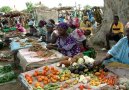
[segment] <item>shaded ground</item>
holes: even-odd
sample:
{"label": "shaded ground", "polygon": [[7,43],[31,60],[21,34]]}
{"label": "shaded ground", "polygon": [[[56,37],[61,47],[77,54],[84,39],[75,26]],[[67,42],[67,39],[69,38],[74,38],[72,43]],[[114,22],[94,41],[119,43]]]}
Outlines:
{"label": "shaded ground", "polygon": [[[19,81],[17,80],[18,81],[8,84],[2,85],[0,86],[0,90],[25,90],[21,85]],[[106,52],[105,51],[101,51],[101,48],[96,46],[94,48],[96,49],[97,53],[97,55],[96,60],[100,60],[105,56]],[[7,62],[0,62],[0,66],[1,65],[7,64]],[[6,49],[3,50],[10,50],[6,48]],[[18,73],[20,72],[18,71],[17,71]],[[9,61],[8,63],[10,63]]]}

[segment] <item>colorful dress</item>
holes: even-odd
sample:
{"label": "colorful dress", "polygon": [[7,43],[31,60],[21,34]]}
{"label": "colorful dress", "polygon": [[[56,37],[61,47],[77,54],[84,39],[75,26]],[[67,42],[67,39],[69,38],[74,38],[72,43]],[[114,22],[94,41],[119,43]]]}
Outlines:
{"label": "colorful dress", "polygon": [[80,48],[78,44],[77,43],[76,39],[70,35],[65,39],[60,38],[62,37],[58,37],[56,44],[58,47],[59,48],[64,49],[60,51],[60,52],[66,56],[70,56],[71,57],[79,53],[80,53]]}
{"label": "colorful dress", "polygon": [[125,64],[129,64],[129,42],[127,38],[128,37],[123,37],[125,38],[120,39],[118,43],[110,50],[109,49],[108,54],[112,55],[114,57],[110,59],[105,61],[103,64],[107,64],[111,62],[119,62]]}

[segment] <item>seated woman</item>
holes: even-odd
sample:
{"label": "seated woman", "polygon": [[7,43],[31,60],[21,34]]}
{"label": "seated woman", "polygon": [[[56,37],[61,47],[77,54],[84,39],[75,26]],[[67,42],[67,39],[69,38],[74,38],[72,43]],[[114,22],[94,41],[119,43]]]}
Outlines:
{"label": "seated woman", "polygon": [[16,26],[19,32],[23,32],[21,33],[26,34],[26,30],[19,22]]}
{"label": "seated woman", "polygon": [[103,63],[105,65],[106,65],[111,62],[119,62],[125,64],[129,64],[129,25],[126,31],[126,36],[119,40],[117,44],[110,50],[108,52],[106,56],[103,60],[97,61],[94,63],[95,67],[97,65],[101,65]]}
{"label": "seated woman", "polygon": [[50,44],[46,47],[49,49],[55,49],[61,52],[63,55],[72,57],[77,54],[80,53],[80,48],[78,44],[77,43],[76,39],[72,36],[67,34],[68,25],[65,23],[60,23],[58,26],[58,32],[59,36],[57,40],[55,45]]}
{"label": "seated woman", "polygon": [[34,23],[30,21],[28,24],[30,28],[30,31],[29,35],[32,36],[36,36],[37,35],[37,31],[35,27],[34,28]]}
{"label": "seated woman", "polygon": [[81,47],[81,50],[82,52],[88,49],[87,40],[86,41],[86,36],[90,35],[91,34],[87,31],[88,30],[84,31],[80,29],[75,29],[71,34],[77,41]]}
{"label": "seated woman", "polygon": [[44,20],[40,20],[38,24],[38,28],[37,29],[39,38],[40,36],[41,41],[45,41],[46,37],[46,35],[47,31],[44,29],[44,25],[46,25],[46,22]]}
{"label": "seated woman", "polygon": [[52,44],[56,43],[57,37],[58,39],[58,34],[57,30],[54,30],[54,25],[52,23],[48,23],[46,26],[47,31],[46,38],[46,42],[48,43],[52,43]]}

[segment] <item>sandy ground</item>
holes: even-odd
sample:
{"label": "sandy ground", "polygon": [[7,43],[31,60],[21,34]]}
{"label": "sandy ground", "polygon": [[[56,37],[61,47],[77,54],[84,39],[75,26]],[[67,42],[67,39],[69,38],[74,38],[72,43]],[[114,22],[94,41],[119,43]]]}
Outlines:
{"label": "sandy ground", "polygon": [[[17,81],[9,84],[1,85],[0,86],[0,90],[25,90],[21,85],[19,81],[17,79]],[[106,52],[105,51],[101,51],[101,48],[99,47],[95,47],[96,51],[97,51],[97,55],[96,60],[100,60],[105,56]],[[1,65],[7,64],[7,62],[2,63],[1,61],[0,64]],[[7,48],[6,50],[8,50]]]}

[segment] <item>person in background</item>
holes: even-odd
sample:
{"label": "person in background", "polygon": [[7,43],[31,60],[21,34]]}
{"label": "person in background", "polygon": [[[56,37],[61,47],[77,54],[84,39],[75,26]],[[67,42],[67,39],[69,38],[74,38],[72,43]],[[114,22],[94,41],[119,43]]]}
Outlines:
{"label": "person in background", "polygon": [[[84,31],[80,29],[76,29],[71,33],[71,37],[72,36],[76,39],[80,46],[81,47],[81,51],[83,51],[86,46],[86,37],[84,34]],[[83,43],[84,41],[85,43]]]}
{"label": "person in background", "polygon": [[37,28],[38,32],[38,36],[40,36],[43,42],[44,40],[45,42],[47,32],[44,28],[44,25],[46,25],[46,22],[44,20],[40,20],[38,24],[38,30]]}
{"label": "person in background", "polygon": [[77,14],[75,18],[73,20],[73,25],[77,26],[75,27],[78,28],[79,28],[80,24],[79,17],[78,19],[79,15]]}
{"label": "person in background", "polygon": [[57,37],[58,39],[58,34],[57,30],[54,30],[54,25],[51,23],[50,23],[46,24],[47,33],[46,36],[46,42],[48,43],[52,43],[52,44],[56,43]]}
{"label": "person in background", "polygon": [[3,29],[9,28],[8,21],[6,17],[4,20],[3,18],[2,25],[3,25]]}
{"label": "person in background", "polygon": [[89,21],[87,16],[85,16],[84,15],[83,20],[80,24],[80,29],[85,30],[87,30],[91,32],[91,34],[93,29],[90,22],[91,21]]}
{"label": "person in background", "polygon": [[53,19],[49,19],[48,22],[49,23],[53,24],[54,25],[55,25],[55,21]]}
{"label": "person in background", "polygon": [[31,20],[28,24],[30,28],[30,35],[35,36],[37,35],[37,31],[35,27],[34,28],[34,24]]}
{"label": "person in background", "polygon": [[57,50],[63,54],[63,55],[72,57],[77,54],[80,53],[80,48],[75,38],[67,33],[68,26],[67,23],[61,23],[59,24],[58,25],[58,32],[59,36],[56,42],[56,44],[48,44],[47,47],[49,49],[53,49]]}
{"label": "person in background", "polygon": [[16,26],[16,28],[19,30],[17,31],[24,33],[22,34],[26,34],[26,30],[19,22]]}
{"label": "person in background", "polygon": [[107,35],[106,33],[106,40],[107,44],[106,49],[109,50],[110,49],[110,45],[109,40],[113,40],[117,42],[122,38],[124,32],[123,28],[123,24],[119,21],[119,17],[118,16],[114,16],[114,20],[111,26],[110,31]]}
{"label": "person in background", "polygon": [[116,45],[111,48],[108,52],[105,58],[101,60],[97,60],[95,61],[94,66],[101,65],[102,64],[106,65],[112,62],[117,62],[125,64],[129,64],[129,24],[127,24],[126,27],[126,36],[119,40]]}

